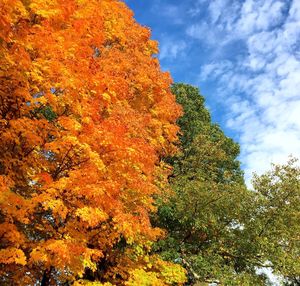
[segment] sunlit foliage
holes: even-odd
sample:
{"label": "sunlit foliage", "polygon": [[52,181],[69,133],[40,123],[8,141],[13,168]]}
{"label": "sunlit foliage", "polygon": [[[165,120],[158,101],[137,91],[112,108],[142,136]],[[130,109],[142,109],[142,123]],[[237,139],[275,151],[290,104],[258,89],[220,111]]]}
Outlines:
{"label": "sunlit foliage", "polygon": [[150,31],[135,22],[130,11],[123,2],[112,0],[1,0],[0,7],[0,194],[0,285],[148,285],[135,282],[150,279],[158,281],[156,285],[179,285],[185,280],[183,271],[179,266],[164,262],[158,256],[148,256],[152,243],[163,233],[160,229],[151,227],[149,213],[155,211],[153,196],[168,188],[166,180],[169,170],[165,165],[160,163],[162,157],[174,153],[178,128],[175,123],[181,111],[170,91],[171,76],[161,72],[158,61],[154,56],[157,51],[157,44],[150,39]]}

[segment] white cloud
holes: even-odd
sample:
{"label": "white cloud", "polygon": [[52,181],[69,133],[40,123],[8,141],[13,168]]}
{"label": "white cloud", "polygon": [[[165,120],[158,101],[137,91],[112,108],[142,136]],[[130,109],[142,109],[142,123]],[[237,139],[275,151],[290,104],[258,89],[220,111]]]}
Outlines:
{"label": "white cloud", "polygon": [[182,40],[180,41],[176,40],[172,40],[165,37],[164,39],[160,41],[160,51],[159,58],[160,60],[167,59],[171,59],[173,60],[177,58],[180,54],[184,54],[187,47],[187,46],[186,42]]}
{"label": "white cloud", "polygon": [[216,44],[217,38],[218,38],[217,34],[220,33],[216,30],[214,30],[210,29],[210,25],[206,22],[203,22],[199,24],[193,24],[187,28],[186,32],[190,37],[203,41],[207,44],[213,45]]}
{"label": "white cloud", "polygon": [[[205,19],[201,19],[200,23],[195,23],[189,26],[186,30],[186,34],[193,38],[200,40],[205,40],[208,45],[218,44],[218,48],[223,47],[232,41],[242,39],[247,39],[248,36],[258,32],[268,31],[280,24],[284,21],[285,15],[284,10],[286,2],[285,0],[246,0],[242,3],[237,0],[215,0],[207,1],[204,0],[196,2],[196,7],[190,10],[192,15],[197,15],[207,6],[208,15]],[[298,13],[295,8],[295,12],[292,14]]]}
{"label": "white cloud", "polygon": [[207,5],[208,1],[209,0],[196,0],[198,1],[194,1],[193,6],[189,8],[188,13],[191,17],[195,17],[199,15],[202,12],[200,11],[204,11],[203,5]]}
{"label": "white cloud", "polygon": [[[210,21],[205,29],[209,31],[209,35],[217,35],[221,30],[223,33],[222,37],[232,40],[238,39],[244,41],[247,53],[241,54],[233,61],[229,58],[225,58],[218,62],[209,63],[202,67],[200,75],[200,86],[202,81],[217,80],[219,84],[219,90],[222,94],[222,99],[228,111],[227,118],[227,127],[235,130],[239,135],[239,140],[241,144],[241,159],[245,167],[247,183],[249,181],[253,171],[262,172],[269,168],[271,162],[278,163],[284,163],[290,154],[300,157],[300,1],[246,0],[238,7],[236,2],[212,0],[209,7],[220,7],[213,12],[210,8]],[[233,7],[226,7],[239,12],[230,19],[227,14],[223,12],[222,3]],[[202,32],[198,37],[196,25],[190,34],[201,41],[206,37]],[[227,45],[228,41],[210,42],[218,50],[220,45]]]}
{"label": "white cloud", "polygon": [[252,0],[246,0],[243,4],[241,10],[240,18],[237,23],[236,27],[238,28],[239,32],[245,35],[249,35],[254,32],[261,31],[265,31],[279,24],[283,21],[284,15],[283,11],[284,5],[284,1],[264,0],[260,0],[256,1]]}
{"label": "white cloud", "polygon": [[216,79],[216,78],[229,75],[230,71],[232,68],[233,64],[229,61],[221,61],[223,62],[219,62],[207,64],[203,66],[199,77],[201,81],[204,81],[210,79]]}
{"label": "white cloud", "polygon": [[213,24],[217,23],[218,19],[221,18],[222,14],[224,10],[228,5],[227,0],[217,0],[215,1],[211,1],[208,8],[209,9],[211,21]]}
{"label": "white cloud", "polygon": [[[203,0],[197,2],[195,7],[189,11],[192,16],[197,15],[204,10],[203,6],[207,6],[208,12],[208,17],[204,21],[203,17],[199,23],[191,24],[186,30],[186,34],[192,38],[204,41],[206,45],[216,45],[223,46],[230,42],[233,36],[223,31],[229,31],[233,29],[233,24],[237,19],[238,11],[240,8],[239,2],[235,0],[221,0],[207,1]],[[211,27],[214,26],[214,29]]]}
{"label": "white cloud", "polygon": [[290,19],[294,20],[299,21],[300,17],[300,2],[296,0],[294,0],[292,3],[289,13],[289,15]]}

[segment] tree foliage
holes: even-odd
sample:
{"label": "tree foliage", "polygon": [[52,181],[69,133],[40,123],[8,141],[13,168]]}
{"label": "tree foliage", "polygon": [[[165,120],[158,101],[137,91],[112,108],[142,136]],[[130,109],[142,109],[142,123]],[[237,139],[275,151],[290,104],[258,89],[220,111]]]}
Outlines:
{"label": "tree foliage", "polygon": [[191,86],[183,84],[175,84],[172,88],[178,103],[182,104],[184,111],[184,116],[179,119],[178,123],[181,128],[181,140],[182,150],[181,154],[168,159],[174,167],[174,174],[169,178],[175,194],[167,202],[160,200],[159,213],[153,220],[159,226],[167,229],[170,234],[156,245],[156,250],[164,257],[173,261],[179,261],[189,272],[190,282],[199,281],[205,284],[212,282],[222,285],[268,285],[268,278],[258,270],[264,267],[269,268],[278,274],[287,278],[287,283],[298,286],[299,276],[299,211],[300,185],[299,168],[295,167],[293,159],[286,166],[274,166],[273,170],[262,176],[254,176],[254,190],[247,190],[243,180],[243,175],[237,157],[239,153],[239,146],[224,134],[218,125],[212,124],[208,110],[204,107],[204,100],[197,89]]}
{"label": "tree foliage", "polygon": [[167,239],[160,241],[157,247],[164,257],[182,262],[190,271],[191,280],[209,281],[222,280],[223,283],[234,280],[232,273],[237,262],[233,260],[235,249],[235,240],[240,231],[239,226],[244,220],[244,211],[248,192],[244,184],[242,171],[237,157],[239,153],[239,146],[224,134],[218,125],[212,123],[210,115],[204,104],[204,99],[199,93],[198,89],[189,85],[181,84],[175,84],[172,88],[178,103],[182,104],[185,113],[178,121],[181,131],[182,153],[178,156],[174,156],[168,160],[173,164],[174,172],[170,179],[175,194],[167,204],[162,203],[159,209],[159,217],[155,220],[159,226],[167,228],[169,235]]}
{"label": "tree foliage", "polygon": [[256,242],[253,250],[257,253],[256,256],[283,278],[284,285],[300,285],[300,240],[299,236],[300,228],[300,169],[298,160],[294,158],[290,158],[286,164],[280,165],[273,165],[271,170],[260,176],[255,175],[253,179],[255,198],[249,207],[251,211],[249,222],[245,229],[245,234],[250,244],[251,240]]}
{"label": "tree foliage", "polygon": [[178,128],[175,123],[181,111],[169,88],[171,81],[169,75],[160,71],[158,60],[153,56],[157,51],[157,44],[150,39],[149,30],[137,24],[123,2],[113,0],[1,0],[0,7],[0,239],[0,285],[63,285],[149,285],[149,279],[157,281],[157,285],[179,285],[185,280],[183,270],[177,265],[162,261],[159,257],[149,255],[152,242],[162,234],[161,230],[150,225],[149,214],[154,211],[153,196],[168,188],[166,180],[169,170],[161,161],[161,157],[174,153]]}

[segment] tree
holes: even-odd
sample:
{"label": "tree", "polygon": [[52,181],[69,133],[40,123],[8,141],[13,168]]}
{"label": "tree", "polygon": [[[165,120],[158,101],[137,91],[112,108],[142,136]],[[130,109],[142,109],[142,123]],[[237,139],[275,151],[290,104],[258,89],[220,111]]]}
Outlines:
{"label": "tree", "polygon": [[168,187],[166,181],[168,169],[161,161],[161,157],[175,153],[178,127],[174,124],[181,111],[169,89],[171,80],[168,74],[160,71],[158,60],[153,56],[157,51],[156,43],[151,40],[149,30],[137,24],[123,2],[112,0],[58,0],[52,1],[30,0],[1,0],[0,9],[0,178],[0,285],[149,285],[149,281],[155,281],[156,285],[180,285],[185,279],[181,266],[162,261],[159,257],[149,255],[150,246],[163,232],[151,226],[148,214],[154,211],[153,197]]}
{"label": "tree", "polygon": [[294,158],[290,158],[286,164],[280,165],[273,165],[271,170],[260,176],[255,175],[253,179],[255,198],[250,206],[252,210],[249,221],[245,228],[244,232],[249,242],[255,241],[256,246],[255,250],[260,260],[263,261],[280,276],[284,278],[286,285],[300,285],[300,241],[299,236],[300,226],[299,222],[300,216],[300,170],[298,160]]}
{"label": "tree", "polygon": [[224,134],[218,125],[212,124],[208,110],[204,107],[204,99],[199,93],[198,89],[186,84],[173,84],[172,89],[178,103],[182,104],[185,113],[178,121],[181,131],[181,154],[170,157],[168,161],[173,165],[174,171],[169,180],[174,192],[167,200],[158,199],[159,210],[158,215],[153,218],[155,224],[168,230],[168,236],[156,244],[156,251],[166,259],[180,262],[188,270],[190,283],[197,281],[203,286],[213,282],[219,285],[270,285],[268,278],[260,269],[267,268],[274,272],[285,285],[300,285],[300,252],[299,228],[300,210],[300,170],[296,159],[290,159],[286,165],[273,165],[272,170],[260,176],[255,175],[253,179],[253,190],[248,190],[244,184],[242,171],[237,157],[239,153],[239,146]]}
{"label": "tree", "polygon": [[174,84],[172,90],[178,103],[182,104],[185,113],[178,121],[181,131],[181,142],[182,150],[181,154],[172,157],[167,160],[173,165],[174,173],[169,179],[175,194],[169,198],[168,204],[161,200],[158,215],[154,220],[158,226],[166,228],[169,234],[166,239],[160,241],[157,245],[157,250],[167,259],[179,261],[186,267],[189,272],[191,282],[197,280],[203,282],[217,282],[223,285],[265,285],[265,277],[257,275],[255,269],[255,264],[249,265],[247,255],[241,252],[244,243],[243,234],[244,225],[247,221],[248,212],[247,207],[253,196],[252,192],[248,191],[244,183],[243,176],[237,156],[239,155],[239,145],[224,134],[218,125],[212,123],[209,113],[204,104],[204,99],[199,93],[197,88],[184,84]]}

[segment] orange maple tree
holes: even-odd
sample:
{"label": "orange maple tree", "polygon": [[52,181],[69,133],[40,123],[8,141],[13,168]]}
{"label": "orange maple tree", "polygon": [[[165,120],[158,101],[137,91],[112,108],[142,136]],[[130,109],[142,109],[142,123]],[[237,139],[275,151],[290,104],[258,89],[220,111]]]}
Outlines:
{"label": "orange maple tree", "polygon": [[153,241],[162,234],[161,230],[151,227],[149,213],[155,210],[152,197],[167,188],[166,178],[169,168],[161,163],[161,158],[175,151],[178,128],[175,123],[181,111],[169,89],[171,80],[168,74],[161,72],[158,60],[153,56],[157,51],[157,43],[151,40],[149,30],[136,23],[130,10],[120,0],[0,0],[0,203],[0,285],[15,285],[171,285],[184,283],[184,272],[180,267],[163,261],[149,253]]}

